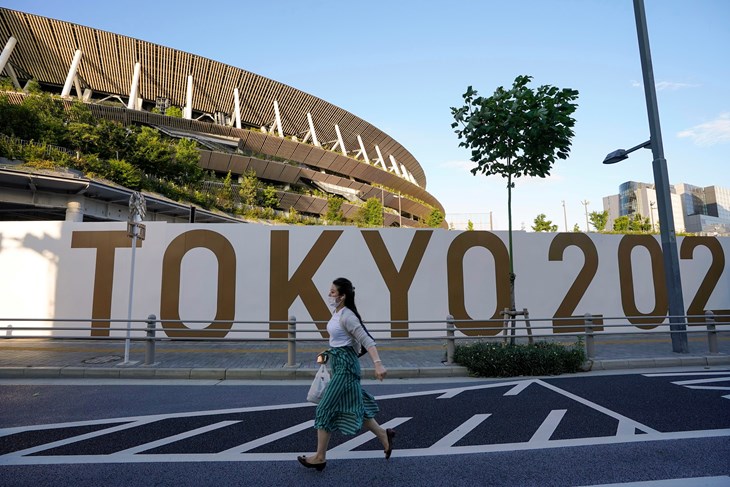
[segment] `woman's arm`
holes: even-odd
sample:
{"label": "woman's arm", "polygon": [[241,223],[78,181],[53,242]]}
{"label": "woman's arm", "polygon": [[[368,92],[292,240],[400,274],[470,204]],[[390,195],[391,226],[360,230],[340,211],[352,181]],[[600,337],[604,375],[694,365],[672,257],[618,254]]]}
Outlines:
{"label": "woman's arm", "polygon": [[375,344],[367,349],[369,355],[374,364],[375,368],[375,378],[381,381],[386,377],[387,370],[379,357],[379,355]]}

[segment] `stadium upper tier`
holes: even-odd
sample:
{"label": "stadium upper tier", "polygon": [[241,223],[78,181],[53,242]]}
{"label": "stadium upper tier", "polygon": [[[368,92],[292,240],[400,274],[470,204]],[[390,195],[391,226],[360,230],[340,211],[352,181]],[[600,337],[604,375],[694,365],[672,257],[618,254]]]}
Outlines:
{"label": "stadium upper tier", "polygon": [[[422,167],[411,153],[387,134],[358,117],[330,103],[289,86],[239,68],[164,46],[84,26],[0,7],[0,41],[4,47],[0,59],[0,74],[7,75],[18,88],[31,79],[67,98],[78,98],[90,104],[94,114],[122,122],[152,125],[174,137],[194,138],[212,154],[203,158],[208,168],[220,172],[253,169],[267,180],[284,184],[299,184],[288,170],[269,170],[265,176],[259,172],[265,168],[259,163],[241,163],[240,157],[261,161],[276,161],[300,165],[305,182],[331,194],[354,194],[361,199],[378,193],[388,207],[401,210],[409,222],[423,221],[434,207],[444,213],[442,205],[426,191],[426,177]],[[151,113],[154,108],[164,111],[167,106],[181,106],[184,117],[176,118]]]}

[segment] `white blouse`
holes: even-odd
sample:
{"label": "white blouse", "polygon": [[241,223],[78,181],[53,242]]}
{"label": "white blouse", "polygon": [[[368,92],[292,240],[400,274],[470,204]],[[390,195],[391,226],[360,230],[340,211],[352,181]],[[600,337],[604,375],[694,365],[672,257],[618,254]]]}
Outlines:
{"label": "white blouse", "polygon": [[327,325],[327,330],[330,336],[329,341],[330,347],[338,347],[351,346],[359,350],[359,347],[354,347],[358,343],[367,349],[376,344],[373,340],[365,331],[357,317],[349,308],[344,307],[333,314]]}

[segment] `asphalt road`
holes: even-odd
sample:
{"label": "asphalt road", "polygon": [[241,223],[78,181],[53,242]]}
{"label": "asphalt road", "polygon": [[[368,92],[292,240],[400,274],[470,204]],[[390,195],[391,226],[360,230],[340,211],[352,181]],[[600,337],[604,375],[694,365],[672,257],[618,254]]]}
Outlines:
{"label": "asphalt road", "polygon": [[353,437],[333,435],[324,472],[302,469],[294,457],[314,449],[316,438],[311,426],[315,406],[302,401],[309,384],[285,383],[184,382],[58,381],[0,381],[0,485],[72,485],[76,486],[195,485],[467,485],[573,486],[636,482],[655,482],[641,485],[730,485],[730,369],[692,369],[623,374],[598,374],[491,381],[435,382],[393,381],[388,384],[365,384],[379,398],[380,423],[398,430],[392,460],[384,461],[381,446],[367,433]]}

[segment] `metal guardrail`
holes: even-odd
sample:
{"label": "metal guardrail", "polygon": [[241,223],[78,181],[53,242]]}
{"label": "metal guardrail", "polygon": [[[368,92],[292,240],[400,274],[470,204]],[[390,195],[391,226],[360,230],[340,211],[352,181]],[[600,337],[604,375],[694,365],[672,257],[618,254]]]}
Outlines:
{"label": "metal guardrail", "polygon": [[[512,316],[501,319],[481,319],[459,320],[450,315],[444,320],[413,320],[369,321],[367,325],[391,324],[388,328],[370,329],[373,333],[434,332],[443,334],[423,337],[397,336],[387,339],[396,341],[421,340],[445,340],[446,364],[453,364],[457,340],[502,340],[514,344],[516,339],[526,339],[531,343],[538,338],[576,337],[579,341],[583,340],[587,359],[592,360],[595,356],[596,328],[654,327],[654,328],[617,332],[621,335],[642,335],[682,333],[706,335],[709,354],[718,354],[718,334],[730,333],[730,329],[718,330],[717,326],[730,326],[730,315],[716,315],[711,311],[706,311],[704,315],[682,315],[685,320],[693,319],[695,325],[705,324],[704,329],[670,330],[670,324],[634,324],[629,320],[666,320],[669,316],[629,316],[609,317],[586,314],[582,317],[556,318],[562,321],[575,321],[576,324],[562,325],[553,324],[554,318],[519,318]],[[222,323],[254,326],[225,330],[226,334],[251,333],[286,335],[278,336],[234,338],[228,336],[224,338],[199,336],[191,337],[184,336],[185,330],[175,329],[176,334],[183,332],[183,336],[157,336],[159,318],[151,313],[146,320],[22,318],[0,318],[0,334],[0,338],[10,339],[95,340],[127,340],[121,336],[112,336],[112,332],[126,333],[128,322],[130,332],[137,333],[128,340],[145,342],[145,365],[155,364],[156,341],[255,342],[287,342],[287,366],[295,366],[297,342],[320,342],[325,339],[319,329],[300,329],[297,325],[326,324],[320,321],[298,321],[293,315],[286,321],[174,320],[164,320],[165,323],[210,324]],[[61,334],[57,332],[91,331],[89,326],[25,326],[21,324],[30,322],[63,323],[102,323],[110,326],[91,330],[104,330],[104,335],[77,336]],[[392,325],[415,323],[424,325],[445,323],[446,327],[399,328]],[[189,331],[197,335],[220,334],[221,329],[197,329]],[[16,334],[23,331],[46,331],[53,330],[54,335],[46,336]],[[498,325],[494,326],[470,326],[461,331],[458,324],[475,322]],[[550,330],[557,333],[531,333],[537,330]],[[516,325],[521,322],[525,324],[525,329],[519,329]],[[124,327],[111,327],[115,323],[124,323]],[[516,330],[525,331],[525,335],[515,335]],[[490,334],[465,334],[464,330],[471,333],[486,332]],[[625,322],[612,324],[605,322],[614,320]],[[596,324],[594,318],[601,318],[602,324]],[[542,326],[533,323],[546,322],[551,324]],[[270,326],[279,324],[279,329]],[[321,335],[313,339],[312,334]]]}

